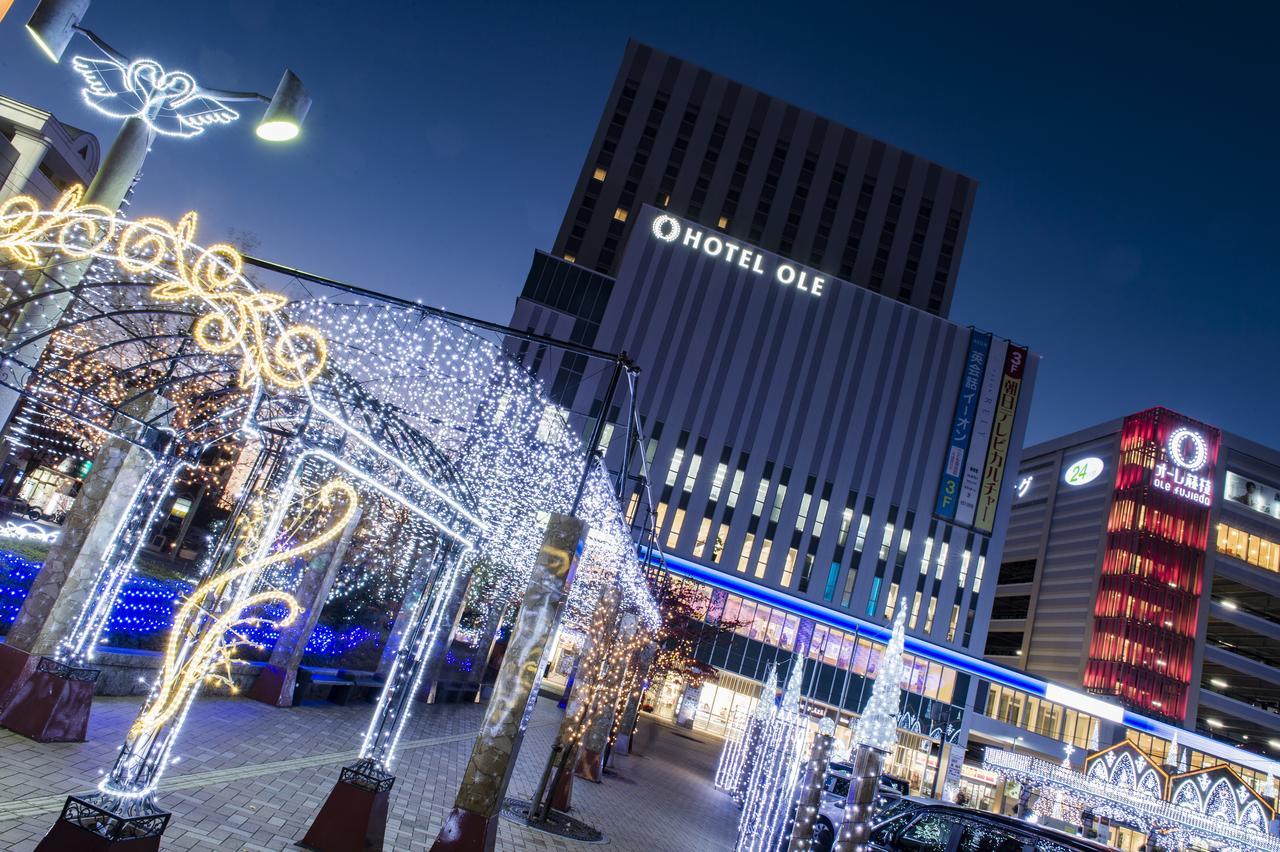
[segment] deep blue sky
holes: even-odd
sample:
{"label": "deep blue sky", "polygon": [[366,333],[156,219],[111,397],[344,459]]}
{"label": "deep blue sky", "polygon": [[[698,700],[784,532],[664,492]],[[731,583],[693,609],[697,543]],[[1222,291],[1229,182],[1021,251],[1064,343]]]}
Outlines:
{"label": "deep blue sky", "polygon": [[[262,254],[281,262],[486,318],[506,321],[535,247],[549,248],[629,35],[962,171],[981,182],[951,317],[1014,337],[1044,355],[1028,438],[1037,441],[1159,403],[1280,447],[1280,281],[1280,167],[1277,163],[1280,70],[1273,43],[1280,15],[1261,4],[1117,4],[793,3],[493,4],[238,0],[97,0],[84,22],[128,55],[148,55],[211,86],[272,91],[283,65],[295,68],[316,98],[302,141],[278,148],[256,141],[249,120],[190,141],[160,140],[149,158],[133,210],[170,216],[192,207],[202,212],[205,239],[224,238],[231,227],[259,235]],[[43,60],[21,27],[35,2],[20,0],[0,27],[0,92],[45,107],[109,140],[115,128],[80,104],[74,72]]]}

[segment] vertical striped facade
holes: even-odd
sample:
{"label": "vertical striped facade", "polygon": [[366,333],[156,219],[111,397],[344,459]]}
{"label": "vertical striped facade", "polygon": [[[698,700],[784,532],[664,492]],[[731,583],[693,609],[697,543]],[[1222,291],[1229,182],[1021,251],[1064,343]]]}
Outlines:
{"label": "vertical striped facade", "polygon": [[643,44],[630,41],[553,246],[552,254],[611,277],[617,274],[623,250],[643,204],[654,204],[678,215],[713,226],[733,237],[796,259],[816,269],[941,316],[948,315],[977,183],[964,175]]}
{"label": "vertical striped facade", "polygon": [[[1038,359],[1028,359],[1009,439],[1009,471],[1001,483],[996,521],[990,534],[935,517],[934,512],[972,331],[690,221],[677,219],[683,235],[671,241],[655,236],[655,221],[670,214],[644,206],[615,281],[540,255],[511,324],[554,335],[595,324],[594,346],[628,353],[641,368],[638,399],[650,441],[646,449],[661,546],[680,557],[862,619],[887,624],[898,606],[909,607],[908,632],[947,646],[982,653],[994,576],[988,562],[999,552]],[[588,371],[561,400],[572,411],[596,414],[607,377]],[[523,356],[551,381],[562,374],[557,353],[525,350]],[[734,247],[737,260],[748,254],[747,266],[690,244],[692,232]],[[793,270],[793,284],[778,283],[781,265]],[[615,429],[610,459],[616,463],[621,442]],[[797,289],[801,270],[808,290]]]}

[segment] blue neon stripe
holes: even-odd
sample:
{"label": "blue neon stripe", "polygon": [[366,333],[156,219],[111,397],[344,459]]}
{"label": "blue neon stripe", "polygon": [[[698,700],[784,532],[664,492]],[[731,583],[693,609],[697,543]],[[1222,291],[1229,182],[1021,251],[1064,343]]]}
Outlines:
{"label": "blue neon stripe", "polygon": [[[768,604],[827,625],[850,631],[887,644],[891,632],[889,628],[829,609],[803,599],[792,597],[783,593],[669,554],[664,555],[655,551],[647,555],[651,564],[662,565],[676,573]],[[1046,683],[1027,675],[908,635],[903,646],[907,652],[1042,698],[1045,694]],[[643,559],[646,549],[642,547],[641,554]]]}
{"label": "blue neon stripe", "polygon": [[[856,618],[669,554],[663,554],[640,547],[640,555],[652,564],[662,566],[674,573],[754,599],[798,615],[886,643],[892,633],[888,628]],[[1041,697],[1047,695],[1047,681],[907,635],[903,646],[907,652],[951,667],[957,670]],[[1280,775],[1280,762],[1251,752],[1233,749],[1230,745],[1184,729],[1125,710],[1121,719],[1127,727],[1168,740],[1176,733],[1182,745],[1261,771]]]}

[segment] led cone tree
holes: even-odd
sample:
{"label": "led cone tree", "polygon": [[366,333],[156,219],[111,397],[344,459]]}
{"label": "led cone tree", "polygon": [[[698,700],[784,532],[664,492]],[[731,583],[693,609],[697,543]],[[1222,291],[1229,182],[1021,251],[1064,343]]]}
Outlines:
{"label": "led cone tree", "polygon": [[838,832],[834,852],[861,852],[865,849],[874,804],[884,759],[897,743],[897,727],[901,698],[901,682],[904,671],[903,655],[906,607],[900,607],[894,622],[893,631],[876,670],[872,694],[853,730],[853,775],[841,825]]}
{"label": "led cone tree", "polygon": [[805,729],[800,708],[800,694],[805,660],[797,655],[793,662],[781,704],[771,713],[763,726],[754,764],[746,787],[735,852],[774,852],[785,842],[788,822],[791,815],[797,781],[802,764]]}
{"label": "led cone tree", "polygon": [[773,709],[776,690],[776,664],[770,664],[757,697],[748,709],[737,712],[722,751],[714,782],[716,787],[737,798],[743,784],[743,770],[752,744],[758,740],[761,727],[769,712]]}

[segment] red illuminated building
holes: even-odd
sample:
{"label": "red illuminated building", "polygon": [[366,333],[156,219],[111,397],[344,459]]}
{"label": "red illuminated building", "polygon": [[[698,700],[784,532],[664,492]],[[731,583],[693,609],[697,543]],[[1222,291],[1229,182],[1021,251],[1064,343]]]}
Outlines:
{"label": "red illuminated building", "polygon": [[1090,691],[1117,696],[1130,708],[1180,721],[1185,717],[1193,664],[1219,441],[1219,430],[1159,407],[1125,418],[1121,432],[1114,491],[1107,520],[1105,549],[1099,579],[1083,686]]}
{"label": "red illuminated building", "polygon": [[[1280,491],[1280,451],[1159,406],[1027,448],[1015,479],[1016,491],[987,634],[986,656],[1065,685],[1081,687],[1149,716],[1156,716],[1249,750],[1280,758]],[[1273,424],[1259,424],[1265,435]]]}

